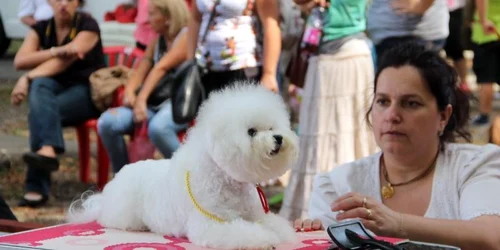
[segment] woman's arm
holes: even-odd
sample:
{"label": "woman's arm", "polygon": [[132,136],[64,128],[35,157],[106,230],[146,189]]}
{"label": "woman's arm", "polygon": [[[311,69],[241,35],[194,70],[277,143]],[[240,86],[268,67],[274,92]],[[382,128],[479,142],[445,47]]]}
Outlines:
{"label": "woman's arm", "polygon": [[187,44],[188,42],[187,53],[187,59],[191,59],[194,58],[196,49],[198,44],[198,35],[200,28],[202,18],[202,14],[199,11],[197,6],[196,1],[192,1],[191,14],[191,18],[189,19],[188,26],[188,39]]}
{"label": "woman's arm", "polygon": [[475,2],[478,15],[479,19],[480,22],[482,23],[486,21],[487,19],[487,15],[488,1],[486,0],[476,0]]}
{"label": "woman's arm", "polygon": [[498,31],[497,31],[494,23],[490,20],[489,20],[487,15],[488,11],[488,1],[484,0],[476,0],[475,2],[478,15],[479,19],[479,21],[483,29],[484,34],[487,35],[492,35],[497,34]]}
{"label": "woman's arm", "polygon": [[130,91],[134,93],[135,95],[135,92],[139,86],[143,83],[148,73],[151,69],[152,68],[154,59],[153,58],[154,54],[154,50],[157,42],[157,39],[155,39],[147,46],[146,50],[142,59],[136,69],[135,69],[126,86],[126,91]]}
{"label": "woman's arm", "polygon": [[500,249],[500,216],[482,216],[469,221],[453,220],[432,219],[411,215],[402,215],[402,235],[399,237],[409,238],[416,241],[433,242],[444,244],[453,245],[459,247],[463,250],[473,250],[477,249],[492,250],[496,250]]}
{"label": "woman's arm", "polygon": [[264,32],[263,51],[263,75],[271,75],[276,78],[277,67],[279,58],[281,51],[281,33],[279,25],[279,15],[278,0],[257,0],[256,2],[257,12],[260,20],[263,25]]}
{"label": "woman's arm", "polygon": [[22,23],[28,26],[32,26],[32,25],[36,24],[36,21],[34,17],[30,15],[28,16],[24,16],[20,18],[22,19],[20,19]]}
{"label": "woman's arm", "polygon": [[43,50],[39,50],[40,39],[37,34],[34,30],[30,30],[26,36],[21,46],[15,56],[14,61],[14,66],[16,70],[22,70],[31,69],[52,58],[53,56],[49,49]]}
{"label": "woman's arm", "polygon": [[94,47],[98,41],[98,36],[95,32],[82,31],[77,34],[73,41],[63,46],[64,53],[65,57],[54,57],[42,63],[29,72],[28,71],[29,78],[44,77],[48,77],[56,75],[64,71],[76,61],[80,59]]}
{"label": "woman's arm", "polygon": [[72,41],[61,47],[67,50],[65,55],[75,56],[79,58],[79,59],[83,59],[85,55],[93,49],[99,41],[99,36],[96,32],[90,31],[80,31]]}
{"label": "woman's arm", "polygon": [[33,26],[36,22],[36,21],[33,16],[36,10],[35,2],[32,0],[23,0],[19,1],[19,8],[18,17],[20,18],[21,22],[28,26]]}
{"label": "woman's arm", "polygon": [[156,86],[161,78],[171,69],[179,65],[185,61],[187,57],[186,48],[187,50],[188,33],[184,29],[178,36],[172,46],[168,51],[161,59],[153,68],[149,73],[138,96],[138,101],[147,101],[149,96]]}

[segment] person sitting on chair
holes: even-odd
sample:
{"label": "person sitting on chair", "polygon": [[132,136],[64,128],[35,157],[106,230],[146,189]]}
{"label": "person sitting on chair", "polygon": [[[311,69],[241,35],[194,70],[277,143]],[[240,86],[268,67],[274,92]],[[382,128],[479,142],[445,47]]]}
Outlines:
{"label": "person sitting on chair", "polygon": [[[181,145],[176,133],[186,128],[188,124],[177,124],[173,121],[171,101],[167,98],[157,105],[147,101],[154,91],[159,91],[158,86],[161,79],[186,60],[187,36],[186,26],[188,22],[189,13],[185,0],[149,0],[149,23],[153,30],[159,34],[159,38],[150,43],[147,48],[143,59],[125,87],[125,106],[111,109],[105,112],[98,120],[98,131],[104,145],[110,157],[113,169],[116,174],[124,165],[129,164],[129,157],[123,135],[132,133],[136,123],[147,121],[149,137],[153,143],[166,158],[170,158],[172,153]],[[145,81],[139,93],[136,94],[137,88]]]}
{"label": "person sitting on chair", "polygon": [[54,17],[48,20],[38,22],[31,27],[14,59],[16,69],[29,70],[18,81],[11,95],[11,101],[13,105],[19,105],[27,98],[30,112],[28,117],[31,152],[23,155],[23,159],[28,167],[26,175],[25,186],[26,193],[18,205],[36,207],[47,203],[51,185],[51,171],[57,170],[59,166],[57,155],[64,153],[64,144],[62,127],[79,125],[91,118],[96,118],[101,114],[93,103],[90,95],[89,77],[91,73],[105,66],[105,62],[98,24],[91,16],[77,11],[83,0],[47,0],[54,12]]}

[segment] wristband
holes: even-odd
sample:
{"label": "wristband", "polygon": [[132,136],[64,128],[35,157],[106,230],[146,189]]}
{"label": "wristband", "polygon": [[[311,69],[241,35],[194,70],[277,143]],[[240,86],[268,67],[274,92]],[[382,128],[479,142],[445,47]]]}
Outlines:
{"label": "wristband", "polygon": [[29,84],[30,83],[31,85],[32,79],[28,74],[27,72],[26,74],[22,75],[27,78]]}
{"label": "wristband", "polygon": [[51,47],[50,49],[50,53],[52,57],[55,57],[56,55],[55,51],[55,47]]}

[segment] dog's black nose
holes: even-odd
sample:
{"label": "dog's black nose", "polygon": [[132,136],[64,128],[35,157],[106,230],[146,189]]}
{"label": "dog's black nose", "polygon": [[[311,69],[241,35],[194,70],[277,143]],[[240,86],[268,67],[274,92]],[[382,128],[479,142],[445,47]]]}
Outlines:
{"label": "dog's black nose", "polygon": [[276,143],[276,144],[281,146],[283,141],[283,137],[280,135],[274,135],[273,138],[275,139]]}

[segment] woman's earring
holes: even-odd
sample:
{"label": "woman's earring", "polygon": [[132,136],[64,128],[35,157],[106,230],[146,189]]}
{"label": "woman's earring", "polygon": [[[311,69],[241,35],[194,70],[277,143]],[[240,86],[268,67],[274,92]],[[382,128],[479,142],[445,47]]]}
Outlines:
{"label": "woman's earring", "polygon": [[440,137],[442,136],[444,132],[443,131],[439,131],[438,134],[439,138]]}

